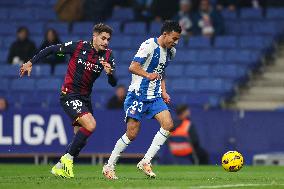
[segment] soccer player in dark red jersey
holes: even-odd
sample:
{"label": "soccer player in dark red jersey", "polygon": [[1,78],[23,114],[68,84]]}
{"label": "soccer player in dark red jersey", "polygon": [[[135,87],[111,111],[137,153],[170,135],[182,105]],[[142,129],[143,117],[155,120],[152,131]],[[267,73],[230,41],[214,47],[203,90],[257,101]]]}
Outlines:
{"label": "soccer player in dark red jersey", "polygon": [[64,82],[61,89],[60,103],[66,113],[71,119],[75,135],[71,143],[67,146],[66,154],[61,157],[59,162],[52,168],[52,174],[66,178],[70,178],[74,177],[73,168],[73,158],[78,156],[80,152],[87,142],[87,140],[96,128],[96,121],[92,114],[93,113],[90,94],[91,94],[94,81],[98,78],[103,70],[105,71],[108,77],[108,83],[112,86],[116,86],[117,82],[114,73],[115,65],[113,55],[111,50],[107,48],[111,38],[112,33],[112,29],[107,25],[101,23],[94,26],[93,31],[93,38],[91,42],[87,41],[69,42],[62,44],[50,46],[42,50],[20,68],[20,77],[24,76],[26,72],[29,77],[32,70],[32,65],[37,62],[42,58],[52,54],[56,54],[61,53],[66,54],[70,54],[71,58],[70,58]]}

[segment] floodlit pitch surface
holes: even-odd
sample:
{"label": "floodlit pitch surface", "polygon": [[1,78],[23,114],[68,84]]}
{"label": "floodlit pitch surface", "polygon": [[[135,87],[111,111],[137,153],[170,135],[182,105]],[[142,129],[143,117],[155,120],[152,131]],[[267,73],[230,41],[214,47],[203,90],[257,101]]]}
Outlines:
{"label": "floodlit pitch surface", "polygon": [[80,188],[84,189],[95,188],[112,188],[114,189],[121,188],[125,189],[130,188],[139,188],[143,189],[152,188],[168,189],[173,188],[181,189],[182,188],[193,189],[228,188],[271,188],[275,189],[280,188],[284,188],[284,167],[267,167],[261,166],[257,167],[249,166],[244,166],[241,171],[234,173],[230,173],[223,170],[221,166],[154,166],[154,170],[157,175],[157,179],[149,179],[144,175],[138,171],[135,165],[120,165],[116,167],[119,180],[113,181],[106,180],[101,173],[102,166],[82,165],[75,165],[75,179],[67,179],[57,178],[50,174],[51,166],[41,165],[37,166],[33,165],[11,164],[0,164],[0,189],[39,189],[43,188],[50,189],[75,189]]}

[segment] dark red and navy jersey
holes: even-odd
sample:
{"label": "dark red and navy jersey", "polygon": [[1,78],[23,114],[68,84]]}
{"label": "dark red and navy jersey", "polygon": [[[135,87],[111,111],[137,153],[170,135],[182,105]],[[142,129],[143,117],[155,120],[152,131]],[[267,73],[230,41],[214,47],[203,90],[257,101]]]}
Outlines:
{"label": "dark red and navy jersey", "polygon": [[[83,95],[90,95],[92,91],[93,84],[100,75],[103,70],[103,66],[100,62],[100,58],[107,62],[111,64],[113,71],[115,68],[115,66],[113,54],[111,50],[107,49],[103,51],[97,51],[90,42],[86,41],[82,41],[74,42],[71,41],[61,45],[50,46],[43,50],[31,60],[33,63],[38,61],[42,57],[47,55],[51,53],[58,53],[69,54],[70,58],[68,66],[63,85],[62,86],[62,91],[66,93],[77,93]],[[108,77],[110,85],[115,86],[116,84],[116,80],[112,74]]]}

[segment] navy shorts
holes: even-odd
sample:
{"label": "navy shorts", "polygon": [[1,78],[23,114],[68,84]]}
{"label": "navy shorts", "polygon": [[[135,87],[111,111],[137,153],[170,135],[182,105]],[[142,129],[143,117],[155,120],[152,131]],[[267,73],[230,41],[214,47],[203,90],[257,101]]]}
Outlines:
{"label": "navy shorts", "polygon": [[74,126],[80,126],[78,122],[77,122],[80,117],[88,113],[94,114],[93,113],[92,105],[91,101],[91,97],[89,96],[85,96],[78,94],[71,93],[67,94],[61,93],[60,99],[60,103],[65,113],[71,118],[73,127]]}

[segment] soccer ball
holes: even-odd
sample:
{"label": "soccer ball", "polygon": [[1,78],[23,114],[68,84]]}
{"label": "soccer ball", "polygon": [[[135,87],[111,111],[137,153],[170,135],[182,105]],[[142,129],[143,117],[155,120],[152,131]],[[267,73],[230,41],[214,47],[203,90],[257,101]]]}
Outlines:
{"label": "soccer ball", "polygon": [[222,160],[222,166],[226,171],[231,172],[236,172],[240,170],[243,167],[244,161],[242,154],[236,151],[229,151],[223,155]]}

